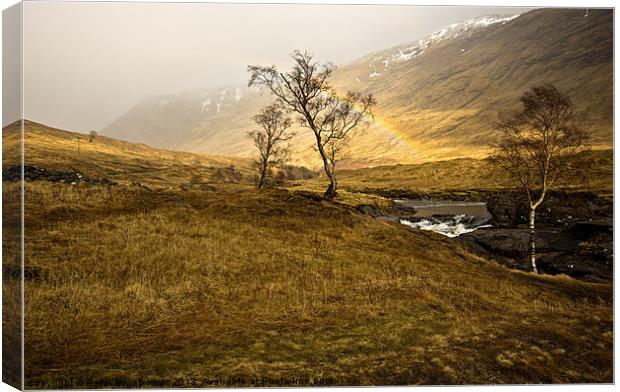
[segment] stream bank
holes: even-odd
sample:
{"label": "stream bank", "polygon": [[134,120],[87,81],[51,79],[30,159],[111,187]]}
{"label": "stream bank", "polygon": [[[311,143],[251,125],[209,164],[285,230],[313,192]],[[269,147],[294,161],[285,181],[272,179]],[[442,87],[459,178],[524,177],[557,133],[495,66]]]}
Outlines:
{"label": "stream bank", "polygon": [[[360,211],[381,219],[385,219],[404,224],[414,229],[435,231],[463,244],[471,251],[508,267],[527,271],[531,270],[528,253],[529,241],[528,218],[529,208],[526,200],[517,192],[490,192],[486,194],[476,191],[476,200],[472,201],[472,193],[463,192],[460,201],[457,194],[450,195],[451,200],[426,198],[413,199],[396,197],[390,211],[383,211],[367,206],[357,207]],[[593,192],[552,192],[537,211],[537,261],[540,272],[548,274],[564,274],[577,278],[592,281],[608,281],[613,279],[613,202],[599,197]]]}

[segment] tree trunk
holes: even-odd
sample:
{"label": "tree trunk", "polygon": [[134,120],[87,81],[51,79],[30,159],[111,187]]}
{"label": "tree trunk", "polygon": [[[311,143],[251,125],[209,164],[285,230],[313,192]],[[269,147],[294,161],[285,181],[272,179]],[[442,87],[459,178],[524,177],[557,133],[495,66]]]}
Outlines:
{"label": "tree trunk", "polygon": [[327,189],[324,194],[324,197],[328,199],[333,199],[336,195],[336,187],[333,182],[330,182]]}
{"label": "tree trunk", "polygon": [[322,144],[321,145],[320,139],[317,139],[317,146],[323,161],[324,167],[325,172],[329,179],[330,183],[327,189],[324,194],[324,197],[328,199],[332,199],[336,196],[337,192],[337,185],[335,177],[335,173],[331,170],[328,159]]}
{"label": "tree trunk", "polygon": [[335,177],[335,173],[327,172],[330,169],[326,169],[327,175],[328,175],[330,182],[327,189],[324,194],[324,197],[328,199],[332,199],[336,196],[337,192],[337,185]]}
{"label": "tree trunk", "polygon": [[529,227],[530,231],[530,261],[532,268],[535,273],[538,273],[536,262],[535,249],[535,218],[536,208],[531,206],[530,211]]}
{"label": "tree trunk", "polygon": [[264,181],[266,176],[267,168],[265,164],[263,164],[261,169],[260,174],[259,180],[257,186],[260,190],[264,185]]}

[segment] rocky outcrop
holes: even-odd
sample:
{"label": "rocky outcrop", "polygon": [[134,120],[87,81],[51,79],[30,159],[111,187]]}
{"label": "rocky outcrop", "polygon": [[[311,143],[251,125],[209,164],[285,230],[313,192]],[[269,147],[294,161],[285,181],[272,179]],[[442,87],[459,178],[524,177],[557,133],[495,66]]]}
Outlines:
{"label": "rocky outcrop", "polygon": [[[574,277],[589,280],[613,280],[613,220],[609,218],[573,222],[568,224],[548,225],[538,229],[536,233],[537,263],[540,271],[549,274],[564,274]],[[531,270],[528,254],[529,240],[529,229],[501,228],[480,229],[461,235],[457,239],[468,246],[473,251],[483,256],[494,260],[511,268],[526,270]]]}
{"label": "rocky outcrop", "polygon": [[[549,194],[541,206],[537,209],[536,220],[538,226],[550,225],[555,226],[568,226],[577,222],[586,221],[596,218],[613,217],[613,202],[603,199],[591,192],[554,192]],[[520,225],[528,224],[529,206],[527,201],[522,192],[509,192],[505,193],[489,195],[486,199],[488,212],[492,215],[492,223],[495,227],[510,228],[518,227]]]}
{"label": "rocky outcrop", "polygon": [[[40,180],[72,184],[82,183],[87,183],[97,185],[116,185],[116,183],[106,178],[91,178],[73,169],[64,170],[50,170],[29,165],[23,165],[23,176],[26,181],[33,181]],[[17,181],[21,180],[22,172],[22,166],[10,166],[10,167],[3,169],[2,176],[3,181]]]}
{"label": "rocky outcrop", "polygon": [[370,204],[363,204],[356,206],[356,210],[372,217],[397,222],[401,219],[414,219],[416,212],[414,208],[396,203],[392,203],[389,208],[382,208],[376,205]]}
{"label": "rocky outcrop", "polygon": [[357,211],[375,218],[381,217],[386,215],[385,211],[384,211],[375,205],[367,204],[363,204],[355,207]]}

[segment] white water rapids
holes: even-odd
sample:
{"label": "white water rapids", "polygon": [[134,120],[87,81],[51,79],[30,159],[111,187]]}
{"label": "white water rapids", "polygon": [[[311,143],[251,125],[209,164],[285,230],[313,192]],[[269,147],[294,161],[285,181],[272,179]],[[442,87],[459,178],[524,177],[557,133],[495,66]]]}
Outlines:
{"label": "white water rapids", "polygon": [[430,230],[449,237],[456,237],[462,234],[472,232],[480,228],[491,227],[488,223],[490,216],[486,208],[486,203],[482,202],[468,202],[443,200],[439,201],[425,200],[409,200],[399,199],[394,202],[403,206],[413,208],[416,212],[412,217],[399,219],[400,223],[415,229],[426,230]]}
{"label": "white water rapids", "polygon": [[472,232],[479,228],[490,227],[492,225],[486,224],[473,227],[461,222],[466,216],[464,215],[455,215],[452,219],[446,220],[441,220],[433,218],[425,219],[415,222],[411,222],[405,219],[401,219],[400,223],[416,229],[433,231],[449,237],[456,237],[462,234]]}

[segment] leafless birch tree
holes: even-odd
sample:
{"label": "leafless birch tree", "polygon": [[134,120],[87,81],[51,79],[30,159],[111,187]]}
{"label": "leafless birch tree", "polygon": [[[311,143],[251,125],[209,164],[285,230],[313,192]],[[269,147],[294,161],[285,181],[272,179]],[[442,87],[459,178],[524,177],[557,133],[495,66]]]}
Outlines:
{"label": "leafless birch tree", "polygon": [[585,147],[590,135],[576,125],[573,105],[570,99],[551,84],[541,84],[525,92],[520,98],[521,110],[499,124],[501,135],[498,142],[493,145],[494,151],[490,160],[506,172],[526,193],[530,209],[529,219],[530,241],[530,260],[533,271],[537,273],[535,242],[536,235],[535,226],[536,209],[541,205],[549,191],[561,178],[570,174],[570,157]]}

